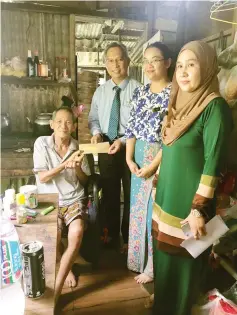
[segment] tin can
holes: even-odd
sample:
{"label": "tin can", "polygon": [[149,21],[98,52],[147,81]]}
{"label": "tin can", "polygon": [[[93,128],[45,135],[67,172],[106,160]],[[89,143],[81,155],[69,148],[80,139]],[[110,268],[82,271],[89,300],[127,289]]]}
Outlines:
{"label": "tin can", "polygon": [[45,290],[45,268],[44,257],[43,244],[38,241],[34,241],[23,244],[21,247],[23,260],[23,274],[24,290],[25,296],[32,298],[38,298],[44,294]]}

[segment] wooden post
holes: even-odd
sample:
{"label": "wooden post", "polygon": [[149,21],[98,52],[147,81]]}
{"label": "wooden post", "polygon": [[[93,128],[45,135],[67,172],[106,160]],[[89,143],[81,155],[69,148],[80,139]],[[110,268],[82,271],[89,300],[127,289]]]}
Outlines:
{"label": "wooden post", "polygon": [[149,40],[153,35],[153,29],[155,17],[156,7],[156,2],[150,1],[147,4],[147,14],[148,18],[147,31],[147,40]]}
{"label": "wooden post", "polygon": [[[234,42],[235,33],[237,32],[237,24],[233,24],[232,31],[233,35],[232,33],[233,39]],[[234,11],[233,14],[233,22],[236,23],[237,23],[237,10],[232,10]]]}
{"label": "wooden post", "polygon": [[186,29],[187,13],[186,2],[181,2],[180,4],[178,18],[177,34],[176,41],[176,52],[178,52],[184,44],[186,39]]}
{"label": "wooden post", "polygon": [[74,83],[75,81],[75,67],[78,65],[75,65],[75,16],[74,14],[70,14],[69,21],[69,69],[71,78]]}

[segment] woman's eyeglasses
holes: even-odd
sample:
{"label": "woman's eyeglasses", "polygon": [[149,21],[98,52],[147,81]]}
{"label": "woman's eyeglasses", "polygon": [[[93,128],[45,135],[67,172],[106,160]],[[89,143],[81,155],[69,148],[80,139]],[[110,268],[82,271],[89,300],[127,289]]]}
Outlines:
{"label": "woman's eyeglasses", "polygon": [[144,66],[145,65],[151,64],[149,65],[155,66],[159,64],[159,62],[160,62],[166,59],[162,58],[164,59],[157,59],[159,58],[151,60],[150,61],[146,59],[145,58],[142,62]]}

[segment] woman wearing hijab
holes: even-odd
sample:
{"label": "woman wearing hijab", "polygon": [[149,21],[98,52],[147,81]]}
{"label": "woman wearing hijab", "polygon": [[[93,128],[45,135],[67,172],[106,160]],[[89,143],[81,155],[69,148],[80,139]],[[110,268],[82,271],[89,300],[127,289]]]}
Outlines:
{"label": "woman wearing hijab", "polygon": [[152,210],[153,202],[151,194],[152,188],[152,177],[150,177],[150,164],[158,152],[161,146],[161,128],[163,119],[167,112],[168,105],[171,87],[171,83],[168,77],[168,70],[171,64],[171,54],[167,46],[160,42],[155,42],[145,49],[143,63],[144,71],[151,83],[137,88],[134,92],[132,102],[133,106],[125,132],[126,140],[126,160],[132,174],[131,185],[130,219],[129,230],[128,255],[127,265],[130,270],[141,273],[134,278],[139,283],[145,283],[153,281],[153,267],[152,244],[151,230],[152,220]]}
{"label": "woman wearing hijab", "polygon": [[232,123],[230,111],[226,102],[219,94],[217,75],[218,69],[215,51],[206,42],[194,41],[185,45],[179,53],[173,83],[167,118],[164,122],[162,133],[163,142],[161,163],[152,218],[154,267],[155,284],[154,289],[154,315],[191,315],[191,309],[201,290],[207,270],[209,249],[195,259],[180,245],[186,237],[181,228],[181,224],[188,223],[195,238],[197,239],[206,233],[205,223],[215,215],[215,200],[214,193],[223,163]]}

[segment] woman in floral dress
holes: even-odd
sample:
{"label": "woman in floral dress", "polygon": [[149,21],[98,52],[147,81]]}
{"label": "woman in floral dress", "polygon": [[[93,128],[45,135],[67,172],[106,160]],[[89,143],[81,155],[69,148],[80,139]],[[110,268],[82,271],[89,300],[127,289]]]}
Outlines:
{"label": "woman in floral dress", "polygon": [[147,47],[144,53],[144,70],[151,83],[137,88],[134,92],[132,100],[133,106],[128,124],[125,131],[126,143],[126,160],[132,174],[131,185],[130,218],[128,252],[128,269],[141,273],[134,278],[139,283],[145,283],[153,281],[153,267],[152,248],[151,229],[152,207],[152,182],[156,169],[150,169],[149,165],[157,154],[161,146],[161,126],[163,118],[166,114],[170,93],[171,85],[168,76],[168,70],[171,64],[170,52],[166,46],[160,42],[156,42]]}

